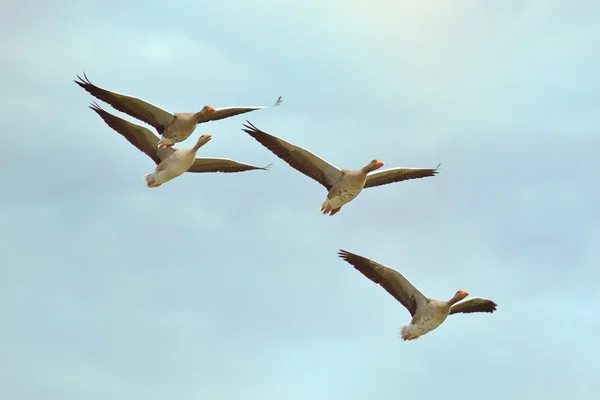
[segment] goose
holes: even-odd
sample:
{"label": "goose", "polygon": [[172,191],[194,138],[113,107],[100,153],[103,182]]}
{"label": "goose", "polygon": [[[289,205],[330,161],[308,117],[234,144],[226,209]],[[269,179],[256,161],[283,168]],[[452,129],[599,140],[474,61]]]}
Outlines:
{"label": "goose", "polygon": [[393,168],[371,173],[385,165],[381,160],[373,160],[361,169],[357,170],[340,169],[309,151],[258,129],[248,121],[243,126],[243,130],[293,168],[321,184],[328,190],[328,194],[321,206],[321,212],[325,215],[333,216],[346,204],[353,200],[363,189],[406,180],[433,176],[437,174],[439,166],[435,169],[415,168]]}
{"label": "goose", "polygon": [[190,149],[178,149],[174,147],[162,148],[157,148],[158,137],[148,129],[120,118],[104,110],[94,102],[89,106],[102,118],[107,125],[120,134],[138,149],[150,157],[157,165],[153,172],[143,176],[148,187],[153,188],[159,187],[163,184],[186,172],[199,173],[221,172],[226,173],[242,172],[252,170],[267,170],[271,164],[264,167],[258,167],[237,162],[229,159],[217,158],[195,158],[197,150],[212,139],[212,135],[201,135],[195,145]]}
{"label": "goose", "polygon": [[269,106],[241,107],[231,107],[216,109],[209,105],[204,106],[198,113],[172,113],[142,99],[115,92],[110,91],[92,84],[84,73],[84,79],[77,75],[78,80],[73,80],[82,88],[95,97],[109,104],[114,108],[148,124],[153,126],[161,136],[158,145],[160,149],[172,146],[176,143],[184,141],[195,131],[197,124],[222,119],[265,108],[271,108],[279,105],[283,101],[280,95],[273,105]]}
{"label": "goose", "polygon": [[440,301],[429,298],[424,295],[399,272],[367,258],[339,249],[338,256],[350,264],[365,276],[375,283],[379,284],[408,310],[412,317],[410,324],[401,327],[401,338],[406,341],[416,339],[435,329],[444,322],[448,315],[459,313],[487,312],[492,313],[496,310],[497,304],[488,299],[480,298],[473,298],[465,301],[461,301],[470,294],[465,291],[459,289],[449,301]]}

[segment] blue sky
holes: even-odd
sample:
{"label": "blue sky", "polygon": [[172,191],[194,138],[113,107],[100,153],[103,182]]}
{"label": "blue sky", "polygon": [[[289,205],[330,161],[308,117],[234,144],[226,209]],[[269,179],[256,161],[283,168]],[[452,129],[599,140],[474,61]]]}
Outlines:
{"label": "blue sky", "polygon": [[[0,207],[0,398],[20,400],[142,399],[360,399],[397,398],[442,399],[593,399],[600,392],[598,331],[600,236],[597,166],[600,143],[600,9],[594,1],[383,1],[349,0],[286,2],[272,0],[201,2],[114,1],[65,3],[37,1],[5,3],[0,19],[0,88],[4,182]],[[87,105],[93,98],[71,81],[83,71],[99,86],[141,97],[171,111],[197,111],[203,106],[266,105],[283,95],[283,106],[199,126],[187,146],[205,132],[214,138],[198,155],[227,158],[260,165],[274,162],[271,170],[228,175],[186,174],[153,191],[145,187],[142,176],[154,168],[153,162],[109,128]],[[240,130],[246,117],[259,128],[314,151],[340,167],[357,168],[378,157],[388,166],[442,167],[439,176],[367,190],[333,218],[318,213],[326,192],[320,185],[290,168]],[[335,255],[339,247],[399,269],[428,296],[447,300],[459,289],[497,301],[497,313],[451,316],[439,329],[414,342],[401,342],[397,329],[411,320],[407,311],[388,294]]]}

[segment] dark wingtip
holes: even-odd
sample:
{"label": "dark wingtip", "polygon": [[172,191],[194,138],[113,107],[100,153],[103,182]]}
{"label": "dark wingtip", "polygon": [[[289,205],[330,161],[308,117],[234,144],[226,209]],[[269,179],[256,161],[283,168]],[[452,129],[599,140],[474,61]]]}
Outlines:
{"label": "dark wingtip", "polygon": [[80,86],[83,87],[85,84],[82,78],[77,74],[78,75],[76,75],[79,80],[75,80],[75,78],[73,81]]}
{"label": "dark wingtip", "polygon": [[83,73],[85,79],[85,83],[89,84],[87,85],[92,85],[91,81],[90,81],[85,72],[84,70]]}
{"label": "dark wingtip", "polygon": [[342,249],[339,249],[337,253],[338,256],[343,259],[347,261],[347,257],[351,254],[347,251]]}
{"label": "dark wingtip", "polygon": [[97,112],[103,112],[107,113],[102,108],[96,101],[92,101],[89,106],[89,108],[90,108]]}
{"label": "dark wingtip", "polygon": [[247,119],[246,122],[248,124],[243,124],[242,126],[246,129],[241,129],[245,132],[249,134],[252,134],[253,132],[260,131],[259,129],[250,122]]}
{"label": "dark wingtip", "polygon": [[75,84],[76,83],[83,88],[87,90],[87,87],[91,85],[92,87],[93,85],[89,79],[88,78],[84,71],[83,74],[84,78],[83,78],[78,74],[77,73],[77,77],[79,80],[80,81],[74,80]]}
{"label": "dark wingtip", "polygon": [[267,165],[266,166],[261,168],[261,169],[265,170],[269,170],[269,168],[274,164],[272,163],[271,163]]}

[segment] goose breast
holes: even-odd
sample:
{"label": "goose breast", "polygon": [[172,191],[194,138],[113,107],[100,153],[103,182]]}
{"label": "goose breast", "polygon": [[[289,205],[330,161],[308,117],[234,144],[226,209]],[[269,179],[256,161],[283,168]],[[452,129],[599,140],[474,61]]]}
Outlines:
{"label": "goose breast", "polygon": [[440,302],[435,300],[431,300],[428,304],[417,311],[410,324],[414,326],[414,331],[419,331],[421,335],[431,331],[443,323],[449,314],[449,306],[444,302]]}
{"label": "goose breast", "polygon": [[349,202],[355,198],[363,189],[366,179],[366,175],[362,176],[359,174],[349,173],[344,171],[338,180],[331,188],[327,197],[332,208],[336,208]]}
{"label": "goose breast", "polygon": [[193,114],[175,114],[175,118],[171,122],[170,124],[166,126],[161,135],[165,138],[175,140],[176,142],[180,142],[186,139],[195,131],[197,123],[193,119]]}

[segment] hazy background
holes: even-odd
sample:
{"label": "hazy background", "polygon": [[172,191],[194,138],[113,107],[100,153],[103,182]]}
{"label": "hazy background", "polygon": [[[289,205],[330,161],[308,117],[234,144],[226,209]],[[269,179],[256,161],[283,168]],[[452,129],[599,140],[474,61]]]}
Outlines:
{"label": "hazy background", "polygon": [[[275,1],[13,1],[3,1],[0,16],[0,103],[3,184],[0,199],[0,398],[8,400],[207,399],[289,400],[380,399],[595,399],[599,391],[600,224],[598,163],[600,146],[600,9],[596,1],[407,1],[389,0]],[[272,170],[226,175],[185,174],[158,189],[148,190],[141,176],[155,168],[152,161],[104,124],[87,106],[94,98],[71,81],[84,71],[96,85],[145,99],[171,111],[196,111],[204,106],[269,105],[282,94],[282,106],[200,126],[184,147],[190,147],[203,132],[214,135],[198,156],[228,157],[261,166],[273,162]],[[389,167],[442,167],[439,176],[366,190],[333,218],[318,213],[326,192],[320,185],[290,168],[240,129],[246,117],[259,128],[309,149],[342,168],[358,168],[378,157]],[[339,247],[369,257],[405,273],[428,296],[447,300],[460,288],[498,302],[497,313],[452,316],[439,329],[413,342],[400,341],[398,328],[411,320],[403,306],[335,255]],[[106,111],[125,116],[102,102]]]}

